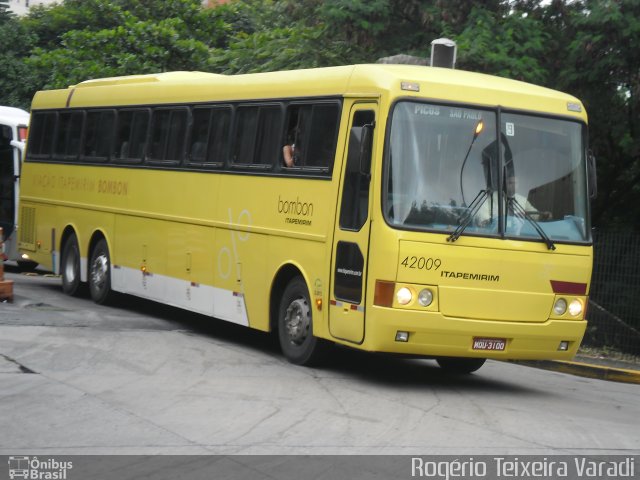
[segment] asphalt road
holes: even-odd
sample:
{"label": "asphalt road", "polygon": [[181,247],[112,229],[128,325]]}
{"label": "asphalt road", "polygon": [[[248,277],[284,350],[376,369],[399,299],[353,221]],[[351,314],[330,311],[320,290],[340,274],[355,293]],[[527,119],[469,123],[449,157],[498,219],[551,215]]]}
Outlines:
{"label": "asphalt road", "polygon": [[115,306],[96,306],[89,299],[63,296],[58,278],[22,275],[14,271],[5,276],[14,281],[15,303],[0,303],[0,454],[362,454],[455,455],[640,454],[640,386],[584,378],[491,360],[474,375],[448,378],[433,361],[399,359],[336,348],[328,364],[319,370],[291,365],[281,356],[275,340],[270,335],[130,297],[121,297]]}

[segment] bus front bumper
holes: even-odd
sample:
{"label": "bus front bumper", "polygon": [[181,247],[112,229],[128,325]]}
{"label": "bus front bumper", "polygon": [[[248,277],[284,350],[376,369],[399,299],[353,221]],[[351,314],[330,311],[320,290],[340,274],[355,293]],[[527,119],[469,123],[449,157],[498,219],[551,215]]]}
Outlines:
{"label": "bus front bumper", "polygon": [[561,320],[551,319],[539,323],[512,321],[497,321],[444,317],[439,313],[400,311],[391,308],[373,307],[368,310],[365,340],[361,346],[364,350],[432,357],[446,356],[457,357],[477,357],[481,358],[535,360],[549,359],[568,360],[572,359],[580,346],[587,324],[587,320]]}

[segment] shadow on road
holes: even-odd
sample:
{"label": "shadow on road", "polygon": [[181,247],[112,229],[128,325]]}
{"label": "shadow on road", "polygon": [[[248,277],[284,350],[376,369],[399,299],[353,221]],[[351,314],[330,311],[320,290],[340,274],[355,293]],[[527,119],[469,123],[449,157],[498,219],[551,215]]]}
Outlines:
{"label": "shadow on road", "polygon": [[[439,368],[435,361],[405,357],[388,354],[374,354],[332,344],[321,367],[314,368],[291,366],[291,368],[300,368],[316,377],[331,376],[350,377],[382,386],[409,388],[439,387],[464,390],[472,393],[495,392],[506,392],[510,394],[540,395],[548,396],[550,392],[541,392],[518,383],[515,378],[496,379],[494,375],[483,375],[483,371],[492,367],[490,362],[473,375],[454,375]],[[229,344],[252,349],[285,364],[287,360],[282,356],[276,335],[251,329],[221,320],[129,295],[117,294],[108,306],[95,305],[88,297],[86,290],[78,300],[80,309],[103,310],[109,317],[128,316],[133,313],[146,317],[153,317],[153,322],[144,322],[144,329],[173,330],[192,335],[201,335]],[[38,282],[38,278],[32,278],[39,288],[51,293],[63,295],[60,283],[56,281]],[[6,272],[21,274],[16,266],[6,265]],[[511,365],[510,368],[527,368]],[[133,321],[132,329],[138,328]],[[121,322],[116,329],[123,327]],[[87,328],[94,327],[88,323]]]}

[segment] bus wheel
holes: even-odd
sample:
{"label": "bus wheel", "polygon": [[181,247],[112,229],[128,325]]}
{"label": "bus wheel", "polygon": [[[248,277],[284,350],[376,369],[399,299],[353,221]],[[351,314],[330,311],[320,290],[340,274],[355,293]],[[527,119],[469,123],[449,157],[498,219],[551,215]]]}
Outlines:
{"label": "bus wheel", "polygon": [[324,348],[322,341],[313,336],[311,304],[305,281],[300,277],[296,277],[286,286],[280,304],[278,320],[278,333],[280,345],[284,355],[290,362],[299,365],[310,365],[317,364],[321,359]]}
{"label": "bus wheel", "polygon": [[61,261],[62,287],[64,293],[73,296],[75,296],[79,294],[81,284],[80,269],[80,256],[78,242],[75,235],[71,235],[65,242],[62,250]]}
{"label": "bus wheel", "polygon": [[458,374],[470,374],[482,367],[486,360],[481,358],[469,358],[447,357],[442,357],[436,359],[440,367],[447,372]]}
{"label": "bus wheel", "polygon": [[106,304],[111,297],[112,292],[111,288],[110,267],[110,258],[107,244],[105,239],[101,239],[96,245],[92,252],[89,267],[89,287],[91,296],[94,301],[99,304]]}

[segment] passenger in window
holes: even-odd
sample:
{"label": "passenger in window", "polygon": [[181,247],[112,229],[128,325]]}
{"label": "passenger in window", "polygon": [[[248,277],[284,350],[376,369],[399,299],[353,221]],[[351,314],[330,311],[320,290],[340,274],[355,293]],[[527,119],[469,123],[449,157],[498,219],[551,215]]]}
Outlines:
{"label": "passenger in window", "polygon": [[284,163],[286,167],[293,167],[299,164],[300,154],[301,153],[299,147],[296,146],[297,130],[288,135],[287,144],[283,148],[283,155]]}

